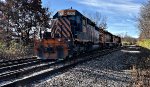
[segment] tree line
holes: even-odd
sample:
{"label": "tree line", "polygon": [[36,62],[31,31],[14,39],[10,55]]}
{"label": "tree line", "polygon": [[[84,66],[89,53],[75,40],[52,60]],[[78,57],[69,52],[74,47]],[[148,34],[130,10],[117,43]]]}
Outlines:
{"label": "tree line", "polygon": [[[14,32],[16,36],[19,37],[22,42],[27,45],[34,39],[30,39],[33,38],[34,38],[35,35],[39,35],[40,38],[41,34],[42,36],[41,31],[43,31],[50,27],[49,23],[50,19],[50,15],[51,16],[53,12],[51,11],[50,13],[49,9],[51,8],[46,8],[42,7],[42,1],[40,0],[6,0],[4,1],[0,0],[0,29],[3,29],[5,34],[4,37],[6,42],[10,40],[8,39],[14,35]],[[97,12],[93,13],[94,14],[90,14],[87,12],[83,13],[87,15],[88,15],[89,18],[94,21],[97,26],[102,29],[106,29],[107,28],[106,17],[102,17],[101,13]]]}
{"label": "tree line", "polygon": [[[30,43],[30,38],[38,34],[40,35],[41,31],[47,29],[45,28],[49,28],[49,23],[51,12],[48,11],[48,8],[46,8],[42,7],[42,1],[40,0],[6,0],[4,1],[0,0],[0,29],[4,29],[6,33],[6,39],[12,36],[12,31],[16,33],[17,36],[21,38],[27,45],[29,41]],[[147,2],[147,3],[142,6],[140,11],[140,15],[138,19],[139,23],[138,25],[140,33],[139,38],[140,39],[150,39],[150,1]],[[105,29],[107,28],[106,17],[102,17],[101,13],[97,12],[96,12],[93,14],[91,14],[87,12],[83,12],[84,15],[88,15],[88,17],[94,21],[100,28]]]}
{"label": "tree line", "polygon": [[139,19],[138,18],[139,24],[138,25],[140,33],[139,39],[141,40],[144,39],[150,39],[150,0],[148,0],[147,3],[143,4],[143,6],[141,7]]}

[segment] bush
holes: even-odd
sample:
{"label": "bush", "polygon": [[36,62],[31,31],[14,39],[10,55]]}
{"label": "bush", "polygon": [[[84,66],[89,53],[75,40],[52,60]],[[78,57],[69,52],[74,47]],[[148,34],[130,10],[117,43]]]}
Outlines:
{"label": "bush", "polygon": [[140,46],[150,49],[150,39],[146,39],[144,40],[138,41],[137,45],[138,44]]}
{"label": "bush", "polygon": [[2,41],[0,41],[0,59],[5,60],[17,59],[22,58],[29,55],[29,52],[33,53],[30,51],[29,50],[28,46],[19,45],[21,44],[14,42],[16,41],[11,41],[8,43],[6,43]]}
{"label": "bush", "polygon": [[122,41],[122,45],[126,46],[124,45],[130,45],[131,43],[126,41]]}

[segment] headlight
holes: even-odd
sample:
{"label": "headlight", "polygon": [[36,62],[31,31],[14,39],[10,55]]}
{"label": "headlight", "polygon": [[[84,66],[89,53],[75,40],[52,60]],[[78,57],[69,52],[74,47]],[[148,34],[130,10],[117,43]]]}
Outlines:
{"label": "headlight", "polygon": [[59,37],[58,41],[60,42],[61,40]]}
{"label": "headlight", "polygon": [[68,39],[68,42],[70,42],[70,39]]}

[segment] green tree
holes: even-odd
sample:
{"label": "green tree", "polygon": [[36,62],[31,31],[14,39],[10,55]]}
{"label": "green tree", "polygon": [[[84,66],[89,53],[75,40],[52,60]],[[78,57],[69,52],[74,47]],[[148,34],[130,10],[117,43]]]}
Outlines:
{"label": "green tree", "polygon": [[2,25],[6,27],[6,31],[7,30],[15,31],[20,38],[27,44],[30,42],[31,38],[33,38],[33,37],[35,33],[37,34],[42,30],[44,30],[50,26],[48,24],[49,20],[49,16],[50,16],[48,12],[48,10],[47,8],[43,8],[41,4],[42,3],[41,0],[7,0],[3,3],[5,3],[4,6],[0,6],[2,7],[2,10],[1,10],[5,18],[6,22],[7,25]]}

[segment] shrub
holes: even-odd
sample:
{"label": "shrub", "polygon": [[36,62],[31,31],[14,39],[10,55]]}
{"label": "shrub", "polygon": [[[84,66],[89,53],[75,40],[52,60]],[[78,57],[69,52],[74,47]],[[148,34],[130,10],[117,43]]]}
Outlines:
{"label": "shrub", "polygon": [[0,59],[7,60],[15,59],[22,58],[29,55],[30,52],[33,53],[31,52],[33,51],[29,51],[29,47],[28,46],[24,46],[20,44],[15,42],[16,41],[11,41],[8,43],[1,41],[0,42]]}
{"label": "shrub", "polygon": [[130,45],[131,43],[126,41],[122,41],[122,45]]}
{"label": "shrub", "polygon": [[150,49],[150,39],[143,39],[145,40],[138,41],[137,45],[138,44],[140,46]]}

